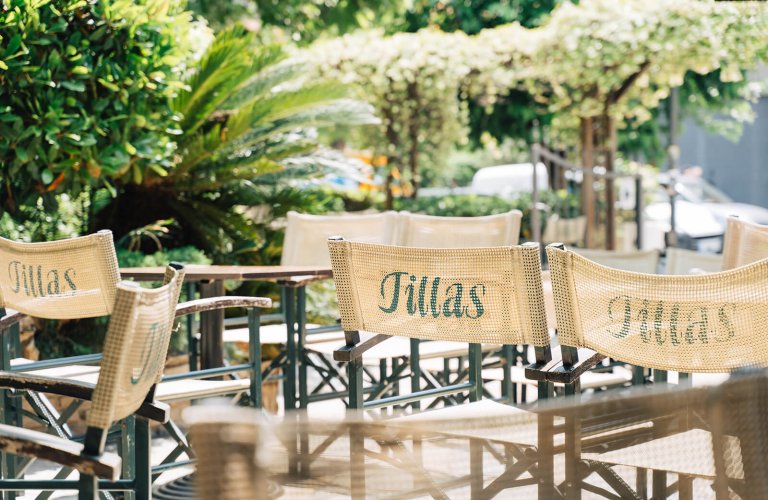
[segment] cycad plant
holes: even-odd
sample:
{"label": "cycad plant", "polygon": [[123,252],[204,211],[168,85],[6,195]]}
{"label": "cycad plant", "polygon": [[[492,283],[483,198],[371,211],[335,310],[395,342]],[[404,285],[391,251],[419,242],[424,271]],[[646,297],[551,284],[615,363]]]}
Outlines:
{"label": "cycad plant", "polygon": [[154,173],[134,183],[124,185],[116,197],[103,198],[103,209],[95,199],[96,225],[112,228],[118,236],[161,219],[175,219],[179,229],[173,232],[174,243],[189,243],[203,249],[220,262],[241,250],[258,247],[262,237],[262,227],[247,216],[247,207],[264,202],[265,187],[285,178],[303,176],[322,165],[322,157],[317,148],[315,128],[338,124],[350,125],[376,123],[369,105],[345,98],[346,89],[336,82],[308,82],[301,79],[304,71],[301,63],[289,60],[280,46],[259,46],[254,35],[239,27],[233,27],[219,34],[195,67],[191,70],[185,87],[171,103],[179,117],[178,162],[164,175]]}

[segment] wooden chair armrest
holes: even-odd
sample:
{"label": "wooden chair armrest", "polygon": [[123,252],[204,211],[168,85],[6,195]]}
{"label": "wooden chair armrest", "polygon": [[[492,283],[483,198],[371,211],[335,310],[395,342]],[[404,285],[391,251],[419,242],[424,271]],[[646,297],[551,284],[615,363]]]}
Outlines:
{"label": "wooden chair armrest", "polygon": [[[21,390],[39,392],[64,396],[90,401],[92,397],[95,386],[85,382],[46,377],[27,373],[0,371],[0,387]],[[166,423],[170,418],[170,406],[164,403],[156,401],[145,401],[134,414],[155,421]]]}
{"label": "wooden chair armrest", "polygon": [[82,473],[114,481],[119,478],[121,470],[121,459],[118,455],[111,453],[106,453],[99,456],[87,456],[82,454],[84,446],[79,443],[41,432],[8,425],[0,424],[0,449],[11,454],[37,458],[52,461],[64,466],[71,467]]}
{"label": "wooden chair armrest", "polygon": [[568,367],[564,366],[561,358],[557,358],[543,365],[532,364],[525,368],[525,375],[527,379],[567,384],[573,383],[585,372],[593,368],[606,357],[589,349],[584,348],[578,350],[578,355],[579,361],[572,366]]}
{"label": "wooden chair armrest", "polygon": [[0,317],[0,332],[14,325],[27,315],[21,312],[13,311],[7,311],[6,314]]}
{"label": "wooden chair armrest", "polygon": [[375,334],[361,342],[352,346],[343,346],[336,350],[333,355],[335,361],[349,362],[359,357],[371,348],[392,337],[391,336],[380,334]]}
{"label": "wooden chair armrest", "polygon": [[277,281],[278,285],[286,287],[297,288],[303,287],[308,285],[314,282],[327,280],[330,278],[326,276],[307,275],[303,276],[294,276],[289,278],[281,279]]}
{"label": "wooden chair armrest", "polygon": [[240,307],[251,308],[255,307],[264,308],[272,308],[272,301],[268,298],[239,296],[224,296],[220,297],[213,297],[193,300],[178,304],[176,308],[176,318],[195,313],[204,312],[233,307]]}

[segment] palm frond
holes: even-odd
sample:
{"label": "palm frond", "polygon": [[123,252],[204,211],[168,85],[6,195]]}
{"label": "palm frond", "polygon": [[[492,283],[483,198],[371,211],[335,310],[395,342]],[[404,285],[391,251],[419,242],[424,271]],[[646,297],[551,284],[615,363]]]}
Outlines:
{"label": "palm frond", "polygon": [[346,96],[347,90],[338,84],[326,82],[320,82],[294,90],[275,93],[256,100],[244,106],[229,119],[228,126],[230,136],[234,139],[245,133],[250,129],[278,120],[319,105],[326,104]]}
{"label": "palm frond", "polygon": [[277,64],[273,67],[267,67],[256,73],[247,81],[237,89],[227,101],[222,104],[222,109],[237,109],[260,96],[264,95],[280,85],[295,79],[303,73],[307,69],[296,61],[288,61],[283,63]]}

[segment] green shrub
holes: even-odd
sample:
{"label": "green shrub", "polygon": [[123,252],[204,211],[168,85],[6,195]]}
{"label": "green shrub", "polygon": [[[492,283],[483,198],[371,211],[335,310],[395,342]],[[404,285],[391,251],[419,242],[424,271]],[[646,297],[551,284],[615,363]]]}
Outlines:
{"label": "green shrub", "polygon": [[0,209],[16,215],[22,206],[37,206],[37,200],[42,197],[49,212],[55,211],[55,194],[65,192],[75,197],[86,186],[108,186],[116,179],[124,178],[134,182],[164,176],[173,158],[177,118],[170,107],[170,99],[181,86],[182,70],[190,61],[194,52],[193,43],[202,38],[194,32],[190,14],[182,11],[184,0],[137,0],[133,2],[111,0],[57,0],[53,1],[5,0],[0,9],[0,174]]}
{"label": "green shrub", "polygon": [[200,250],[191,246],[186,246],[177,248],[164,250],[160,250],[151,254],[146,254],[139,251],[133,251],[125,249],[117,249],[118,262],[120,267],[147,267],[164,266],[171,262],[178,262],[186,264],[210,264],[211,260]]}

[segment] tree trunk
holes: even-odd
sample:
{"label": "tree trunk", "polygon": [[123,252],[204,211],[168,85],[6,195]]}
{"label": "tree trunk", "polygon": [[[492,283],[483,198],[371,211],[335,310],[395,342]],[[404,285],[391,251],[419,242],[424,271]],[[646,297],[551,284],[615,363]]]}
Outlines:
{"label": "tree trunk", "polygon": [[587,221],[585,235],[585,244],[586,248],[593,248],[595,237],[595,193],[593,188],[594,182],[593,174],[591,169],[594,167],[594,141],[595,137],[592,117],[581,118],[581,160],[582,164],[587,170],[584,171],[582,182],[582,212],[586,217]]}
{"label": "tree trunk", "polygon": [[392,182],[394,179],[391,168],[388,164],[387,167],[387,174],[385,184],[385,191],[386,195],[385,202],[385,210],[393,210],[393,203]]}
{"label": "tree trunk", "polygon": [[412,191],[411,198],[416,198],[419,186],[418,169],[419,143],[420,114],[419,93],[416,82],[411,82],[408,86],[408,98],[414,106],[414,110],[410,120],[408,133],[410,142],[410,147],[408,155],[408,164],[411,176]]}
{"label": "tree trunk", "polygon": [[[615,184],[614,178],[606,177],[605,182],[606,210],[606,250],[615,250],[616,233]],[[615,122],[610,115],[606,114],[603,117],[604,128],[603,143],[605,162],[606,173],[611,174],[615,171],[616,143],[616,129]]]}

